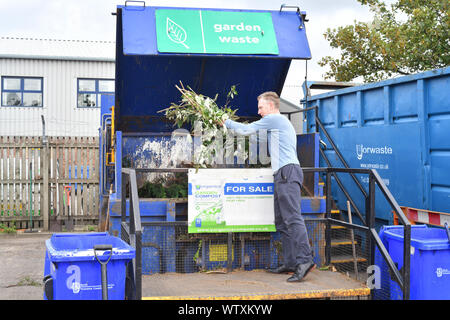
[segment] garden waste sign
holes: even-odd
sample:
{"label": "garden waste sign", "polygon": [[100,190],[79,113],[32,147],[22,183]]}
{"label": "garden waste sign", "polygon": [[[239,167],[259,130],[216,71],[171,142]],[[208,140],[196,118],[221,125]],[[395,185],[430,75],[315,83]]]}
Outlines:
{"label": "garden waste sign", "polygon": [[275,55],[279,54],[277,41],[270,12],[240,12],[205,10],[157,9],[155,13],[157,42],[158,51],[164,53],[191,53],[222,54],[268,54]]}
{"label": "garden waste sign", "polygon": [[189,169],[188,174],[188,233],[195,233],[251,232],[275,232],[274,217],[274,201],[273,196],[274,186],[272,169],[198,169]]}

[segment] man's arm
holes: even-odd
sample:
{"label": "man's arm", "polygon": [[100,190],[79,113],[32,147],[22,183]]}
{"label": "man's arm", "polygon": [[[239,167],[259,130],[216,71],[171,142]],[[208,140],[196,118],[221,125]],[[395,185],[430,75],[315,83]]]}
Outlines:
{"label": "man's arm", "polygon": [[247,124],[240,123],[229,119],[225,121],[224,125],[229,129],[231,129],[235,131],[238,135],[242,135],[247,136],[257,133],[258,130],[263,129],[267,130],[270,129],[269,124],[267,117],[265,117],[257,121]]}

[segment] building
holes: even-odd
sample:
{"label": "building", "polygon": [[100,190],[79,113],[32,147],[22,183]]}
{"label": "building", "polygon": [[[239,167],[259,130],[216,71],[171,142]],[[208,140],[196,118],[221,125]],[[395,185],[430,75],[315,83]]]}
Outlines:
{"label": "building", "polygon": [[297,112],[301,109],[300,106],[296,105],[291,102],[286,100],[287,99],[280,98],[280,112],[288,117],[293,125],[295,130],[297,134],[302,134],[303,132],[303,122],[304,117],[303,112]]}
{"label": "building", "polygon": [[98,136],[100,124],[100,97],[104,94],[114,94],[115,59],[115,42],[97,41],[85,41],[15,38],[1,37],[0,42],[0,71],[1,99],[0,112],[0,136],[39,136],[43,134],[42,114],[45,120],[45,135],[50,136]]}

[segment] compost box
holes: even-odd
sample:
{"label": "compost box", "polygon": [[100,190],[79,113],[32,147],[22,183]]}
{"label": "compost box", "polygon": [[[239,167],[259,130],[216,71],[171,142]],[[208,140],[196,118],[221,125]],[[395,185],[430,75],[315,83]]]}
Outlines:
{"label": "compost box", "polygon": [[[274,91],[280,95],[292,61],[312,59],[305,28],[306,13],[290,6],[273,11],[257,10],[183,8],[126,5],[117,7],[115,89],[114,101],[108,101],[108,107],[102,105],[100,151],[101,175],[100,192],[112,222],[110,232],[122,237],[121,200],[123,196],[122,168],[136,168],[138,189],[157,175],[170,175],[193,167],[186,166],[176,155],[193,153],[193,146],[182,139],[173,139],[175,127],[160,111],[180,101],[180,93],[175,86],[182,84],[205,96],[216,98],[217,106],[227,105],[227,94],[232,86],[236,86],[237,93],[229,104],[230,108],[237,109],[236,115],[243,121],[259,120],[257,98],[264,91]],[[139,208],[143,229],[143,274],[183,270],[190,272],[196,271],[199,264],[212,267],[225,259],[227,255],[220,251],[224,244],[201,240],[208,236],[203,228],[209,222],[200,216],[189,223],[188,213],[191,202],[189,195],[185,198],[139,198]],[[277,262],[275,241],[279,241],[272,222],[265,217],[256,229],[247,229],[211,230],[211,234],[226,235],[227,230],[236,233],[260,233],[265,240],[246,239],[241,246],[233,246],[234,266],[240,261],[245,268],[263,267],[261,256],[267,256],[264,267],[274,266]],[[319,183],[319,174],[308,174],[305,178],[310,194],[302,199],[302,212],[312,218],[323,217],[325,202]],[[318,167],[318,137],[314,134],[298,135],[299,158],[302,166]],[[264,185],[259,191],[267,193],[273,192],[270,185],[273,181],[255,181]],[[223,169],[246,169],[246,165],[236,162]],[[125,222],[129,220],[129,201],[125,207]],[[243,212],[249,216],[256,211],[257,206]],[[230,217],[229,221],[237,225],[239,216]],[[189,135],[192,128],[185,126],[180,129]],[[227,194],[228,200],[237,195]],[[204,257],[203,261],[197,257],[200,253]],[[266,201],[272,195],[265,193]],[[318,239],[323,238],[319,229]]]}

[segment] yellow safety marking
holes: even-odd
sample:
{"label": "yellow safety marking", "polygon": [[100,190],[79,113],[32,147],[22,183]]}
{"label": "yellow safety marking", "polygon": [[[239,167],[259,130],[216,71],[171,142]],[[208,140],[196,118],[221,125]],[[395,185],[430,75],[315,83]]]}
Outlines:
{"label": "yellow safety marking", "polygon": [[[331,244],[332,246],[345,245],[351,245],[352,243],[352,241],[348,240],[344,241],[332,241]],[[355,245],[357,242],[358,241],[354,241]]]}
{"label": "yellow safety marking", "polygon": [[[333,264],[337,264],[344,263],[353,262],[354,260],[351,256],[350,258],[344,259],[332,259],[331,262]],[[358,257],[356,259],[357,262],[363,262],[368,261],[364,258]]]}
{"label": "yellow safety marking", "polygon": [[[209,261],[213,262],[226,261],[228,260],[228,251],[227,244],[218,244],[216,245],[210,245],[209,248]],[[232,260],[234,260],[234,250],[232,250]]]}

